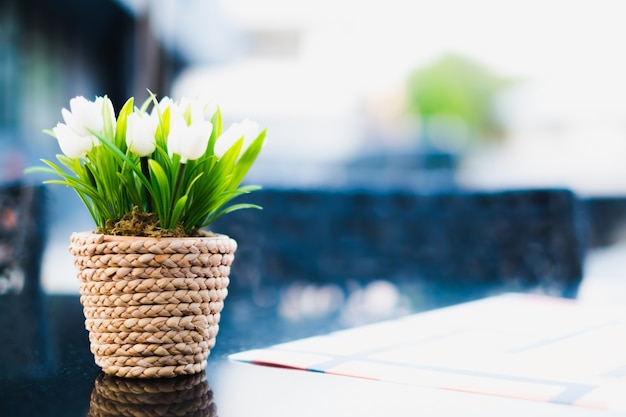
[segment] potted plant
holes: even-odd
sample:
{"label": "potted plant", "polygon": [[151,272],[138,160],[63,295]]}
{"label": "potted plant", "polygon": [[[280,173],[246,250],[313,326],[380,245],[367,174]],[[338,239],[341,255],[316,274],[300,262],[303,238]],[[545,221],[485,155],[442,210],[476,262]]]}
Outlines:
{"label": "potted plant", "polygon": [[198,373],[204,370],[210,350],[214,345],[229,280],[230,267],[237,245],[233,238],[206,230],[216,219],[235,210],[261,207],[244,203],[233,203],[234,198],[253,191],[260,187],[240,185],[263,146],[266,132],[249,120],[234,124],[223,132],[221,110],[206,100],[185,98],[175,101],[167,97],[158,100],[152,93],[138,108],[131,97],[115,115],[112,103],[106,96],[90,101],[80,96],[70,100],[70,110],[62,109],[63,122],[47,132],[56,138],[63,153],[57,156],[57,163],[42,159],[46,166],[29,168],[28,172],[40,172],[56,177],[43,182],[68,186],[75,190],[95,222],[96,231],[72,233],[70,246],[80,283],[81,298],[92,351],[96,362],[105,373],[122,377],[155,378]]}

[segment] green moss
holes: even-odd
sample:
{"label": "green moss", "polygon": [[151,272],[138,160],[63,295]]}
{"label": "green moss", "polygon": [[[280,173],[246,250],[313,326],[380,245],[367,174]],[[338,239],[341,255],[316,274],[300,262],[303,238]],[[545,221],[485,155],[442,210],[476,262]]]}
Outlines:
{"label": "green moss", "polygon": [[157,214],[149,213],[139,211],[137,207],[133,207],[132,211],[124,215],[120,220],[116,222],[109,220],[104,228],[98,228],[98,233],[113,235],[130,236],[161,237],[175,237],[198,236],[197,230],[192,231],[192,234],[186,234],[182,224],[179,223],[174,229],[161,229]]}

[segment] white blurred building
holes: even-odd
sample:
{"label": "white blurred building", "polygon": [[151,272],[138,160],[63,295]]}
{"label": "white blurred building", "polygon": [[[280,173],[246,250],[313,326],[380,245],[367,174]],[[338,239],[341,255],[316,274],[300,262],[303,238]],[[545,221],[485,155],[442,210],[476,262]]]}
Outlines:
{"label": "white blurred building", "polygon": [[626,79],[626,56],[621,52],[626,26],[621,23],[626,7],[622,0],[569,0],[501,2],[494,0],[383,0],[329,0],[305,1],[266,0],[126,0],[150,15],[156,33],[163,43],[185,55],[194,65],[179,76],[171,94],[207,94],[219,100],[227,118],[252,117],[270,128],[269,142],[261,160],[273,166],[340,161],[380,143],[401,148],[416,139],[415,127],[402,116],[404,79],[410,70],[433,61],[440,54],[451,51],[471,56],[500,74],[520,80],[520,85],[503,98],[501,113],[509,129],[506,141],[467,154],[458,176],[462,184],[473,187],[567,186],[583,193],[622,193],[626,191]]}

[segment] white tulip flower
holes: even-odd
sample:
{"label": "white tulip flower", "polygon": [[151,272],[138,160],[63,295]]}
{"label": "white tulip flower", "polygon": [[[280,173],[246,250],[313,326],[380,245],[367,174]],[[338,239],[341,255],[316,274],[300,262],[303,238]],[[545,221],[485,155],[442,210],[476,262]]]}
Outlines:
{"label": "white tulip flower", "polygon": [[84,157],[86,153],[92,149],[95,144],[93,135],[88,135],[84,136],[76,134],[74,130],[67,125],[59,122],[56,127],[52,129],[62,151],[65,155],[71,158],[79,158]]}
{"label": "white tulip flower", "polygon": [[195,98],[183,97],[177,106],[184,112],[185,118],[189,117],[193,120],[198,120],[202,119],[211,121],[210,120],[217,110],[217,105],[215,102],[205,98]]}
{"label": "white tulip flower", "polygon": [[245,119],[241,122],[232,124],[227,130],[222,133],[215,143],[214,154],[220,159],[233,145],[236,141],[243,137],[244,141],[242,149],[246,149],[258,136],[262,132],[259,124],[249,119]]}
{"label": "white tulip flower", "polygon": [[104,101],[102,97],[98,97],[95,101],[89,101],[82,96],[78,96],[70,100],[70,111],[64,108],[62,109],[62,113],[65,123],[69,127],[78,135],[83,136],[87,136],[91,135],[90,130],[97,133],[101,133],[104,127],[103,112]]}
{"label": "white tulip flower", "polygon": [[144,112],[137,111],[130,114],[127,119],[126,138],[126,142],[131,151],[143,157],[152,154],[156,147],[156,141],[155,134],[159,120],[156,117]]}
{"label": "white tulip flower", "polygon": [[151,115],[158,118],[159,113],[160,114],[162,115],[165,110],[169,107],[174,104],[174,103],[171,98],[167,97],[169,96],[165,96],[152,108]]}
{"label": "white tulip flower", "polygon": [[168,137],[168,150],[170,155],[177,154],[181,156],[181,162],[185,163],[189,160],[194,160],[199,158],[205,153],[213,127],[211,122],[204,119],[204,111],[197,106],[183,100],[177,107],[174,103],[170,105],[170,127]]}

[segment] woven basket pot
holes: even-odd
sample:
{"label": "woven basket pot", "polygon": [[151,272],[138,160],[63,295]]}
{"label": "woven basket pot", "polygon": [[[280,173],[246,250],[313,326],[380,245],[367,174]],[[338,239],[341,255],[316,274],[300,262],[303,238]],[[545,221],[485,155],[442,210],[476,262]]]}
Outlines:
{"label": "woven basket pot", "polygon": [[155,238],[116,236],[88,233],[74,233],[71,237],[70,251],[73,255],[80,284],[81,302],[85,317],[85,325],[89,333],[90,347],[96,362],[106,374],[131,378],[158,378],[195,374],[205,370],[207,358],[215,343],[219,327],[220,315],[227,292],[230,269],[237,246],[236,241],[224,235],[183,238]]}

